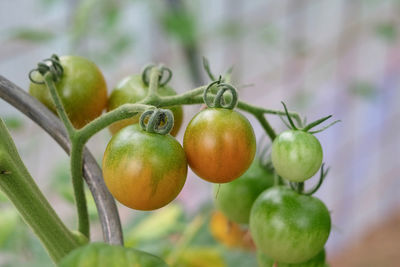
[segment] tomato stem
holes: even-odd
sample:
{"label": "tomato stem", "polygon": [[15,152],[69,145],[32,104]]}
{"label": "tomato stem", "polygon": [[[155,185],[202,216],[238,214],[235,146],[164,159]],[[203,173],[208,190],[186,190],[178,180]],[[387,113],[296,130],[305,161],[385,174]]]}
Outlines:
{"label": "tomato stem", "polygon": [[14,143],[2,120],[0,118],[0,188],[7,196],[15,206],[25,221],[32,229],[41,241],[52,259],[57,262],[75,248],[79,246],[78,242],[60,219],[38,187],[23,163],[18,153]]}

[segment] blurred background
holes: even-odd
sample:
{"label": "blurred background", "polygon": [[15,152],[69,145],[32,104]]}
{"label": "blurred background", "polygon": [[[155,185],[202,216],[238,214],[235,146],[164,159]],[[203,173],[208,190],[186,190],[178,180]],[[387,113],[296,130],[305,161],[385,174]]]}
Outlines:
{"label": "blurred background", "polygon": [[[285,101],[291,109],[312,120],[331,114],[342,122],[317,135],[324,149],[324,161],[332,169],[327,179],[316,195],[324,201],[332,213],[333,229],[326,246],[328,262],[333,266],[400,266],[400,256],[400,140],[398,133],[400,126],[400,0],[256,0],[250,1],[174,0],[154,1],[132,0],[69,0],[2,0],[0,4],[0,74],[27,90],[29,83],[27,75],[37,62],[55,53],[81,55],[94,61],[103,71],[110,92],[117,82],[128,75],[140,72],[143,66],[150,62],[163,62],[173,70],[174,76],[170,84],[180,93],[209,82],[202,67],[201,56],[207,57],[215,74],[223,73],[233,64],[233,83],[240,87],[239,96],[245,101],[268,108],[282,109],[280,101]],[[127,246],[134,246],[162,256],[171,251],[171,244],[188,244],[183,266],[256,266],[255,256],[251,249],[228,247],[215,240],[210,232],[210,214],[213,209],[211,185],[189,172],[187,182],[177,201],[156,212],[137,212],[119,205]],[[25,164],[60,216],[69,226],[74,227],[76,222],[67,156],[45,132],[4,101],[0,100],[0,116],[6,121]],[[5,197],[0,196],[0,266],[52,266],[51,261],[42,247]],[[90,141],[89,147],[100,162],[106,145],[111,136],[105,129]],[[96,211],[93,200],[89,198],[94,240],[102,239]],[[199,106],[186,106],[184,126],[198,110]],[[277,117],[267,116],[275,129],[281,131],[286,127]],[[262,129],[253,118],[249,117],[259,139],[263,134]],[[182,140],[183,132],[182,128],[177,139]],[[204,264],[197,262],[200,258],[206,260]]]}

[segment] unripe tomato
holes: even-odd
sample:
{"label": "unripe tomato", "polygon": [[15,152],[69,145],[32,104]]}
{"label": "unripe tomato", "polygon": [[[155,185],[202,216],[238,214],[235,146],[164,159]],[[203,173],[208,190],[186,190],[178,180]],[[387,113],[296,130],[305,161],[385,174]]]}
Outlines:
{"label": "unripe tomato", "polygon": [[212,236],[218,241],[228,247],[233,248],[239,248],[251,250],[255,249],[254,243],[248,230],[244,229],[239,225],[231,221],[229,221],[227,217],[219,211],[215,211],[212,215],[209,226]]}
{"label": "unripe tomato", "polygon": [[[278,262],[278,266],[281,267],[328,267],[328,266],[325,261],[325,250],[323,249],[315,256],[306,262],[294,264],[290,264]],[[274,267],[274,263],[276,262],[264,253],[257,251],[257,255],[258,263],[259,267]]]}
{"label": "unripe tomato", "polygon": [[269,188],[259,196],[253,205],[250,217],[250,230],[256,245],[257,249],[266,254],[276,261],[284,263],[301,263],[310,259],[319,253],[323,248],[329,236],[331,225],[331,221],[329,212],[323,202],[314,197],[303,195],[283,186]]}
{"label": "unripe tomato", "polygon": [[302,182],[312,177],[319,169],[322,163],[323,154],[321,145],[317,138],[311,134],[300,130],[287,130],[276,137],[273,143],[271,155],[273,165],[277,173],[282,177],[290,181],[298,182]]}
{"label": "unripe tomato", "polygon": [[[94,63],[84,58],[76,56],[61,56],[60,61],[64,71],[62,78],[56,84],[57,91],[64,106],[66,112],[74,127],[80,128],[92,120],[101,115],[102,111],[106,108],[107,102],[107,87],[102,73]],[[45,84],[39,84],[31,83],[29,89],[30,94],[36,98],[56,114],[56,109],[48,89]],[[32,76],[34,80],[41,81],[42,79],[41,74],[35,72]]]}
{"label": "unripe tomato", "polygon": [[187,171],[187,163],[184,151],[178,141],[169,134],[165,135],[147,132],[141,129],[138,123],[126,127],[113,136],[106,149],[103,160],[103,175],[107,186],[112,195],[121,203],[133,209],[142,210],[152,210],[160,208],[172,201],[179,193],[183,187],[186,179]]}
{"label": "unripe tomato", "polygon": [[103,243],[90,243],[74,250],[62,259],[58,266],[63,267],[125,267],[129,266],[142,267],[167,267],[168,265],[161,259],[151,254],[131,248],[126,248],[122,246],[111,245]]}
{"label": "unripe tomato", "polygon": [[[140,75],[132,75],[122,80],[114,89],[111,94],[108,101],[108,112],[124,104],[129,103],[135,103],[140,101],[144,99],[147,95],[148,91],[148,87],[144,84]],[[181,106],[175,106],[168,108],[173,112],[174,118],[174,126],[169,134],[176,136],[179,130],[182,123],[183,115],[183,110]],[[118,121],[112,124],[109,128],[112,134],[114,134],[123,128],[129,125],[134,124],[139,122],[140,114],[128,119]],[[169,96],[176,95],[176,92],[170,87],[166,86],[158,87],[157,93],[161,96]]]}
{"label": "unripe tomato", "polygon": [[183,145],[188,161],[190,167],[199,177],[210,182],[217,183],[226,183],[232,181],[240,176],[248,169],[254,158],[256,150],[256,142],[253,129],[249,121],[241,114],[233,110],[221,108],[208,108],[198,113],[190,122],[186,129],[184,137]]}
{"label": "unripe tomato", "polygon": [[214,185],[214,201],[218,210],[222,212],[227,218],[234,222],[241,224],[248,224],[251,208],[257,197],[267,188],[273,186],[274,182],[273,173],[269,171],[263,166],[258,158],[255,158],[248,170],[241,176],[232,182],[219,185],[219,184]]}

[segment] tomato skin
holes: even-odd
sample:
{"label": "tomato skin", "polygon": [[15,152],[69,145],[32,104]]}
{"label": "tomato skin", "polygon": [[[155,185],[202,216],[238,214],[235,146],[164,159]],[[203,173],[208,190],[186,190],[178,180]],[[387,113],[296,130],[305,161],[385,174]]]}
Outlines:
{"label": "tomato skin", "polygon": [[[323,249],[315,256],[306,262],[294,264],[289,264],[278,262],[278,266],[281,267],[328,267],[328,266],[325,262],[325,258],[326,258],[325,254],[325,250]],[[265,254],[259,251],[257,251],[257,255],[258,265],[260,267],[273,267],[275,262],[275,261]]]}
{"label": "tomato skin", "polygon": [[252,208],[250,218],[250,231],[258,249],[278,262],[287,263],[300,263],[308,260],[320,252],[323,248],[329,236],[331,225],[331,221],[329,212],[323,202],[314,197],[299,194],[291,189],[281,186],[265,190],[256,200]]}
{"label": "tomato skin", "polygon": [[298,182],[302,182],[312,177],[316,173],[317,173],[322,164],[323,154],[321,145],[317,138],[311,134],[300,130],[287,130],[276,137],[273,143],[271,155],[273,165],[277,173],[282,177],[290,181]]}
{"label": "tomato skin", "polygon": [[[66,112],[74,127],[81,128],[89,122],[101,115],[107,104],[107,87],[103,75],[97,66],[92,62],[82,57],[74,56],[61,56],[60,62],[64,70],[63,76],[60,81],[56,83],[56,87]],[[29,93],[36,98],[56,114],[57,112],[49,91],[45,84],[40,84],[30,83]],[[42,75],[36,72],[32,75],[35,80],[42,81]]]}
{"label": "tomato skin", "polygon": [[274,180],[273,173],[269,171],[261,164],[260,160],[256,157],[247,171],[237,179],[229,183],[219,185],[219,184],[214,185],[214,201],[218,210],[222,212],[227,218],[236,223],[243,224],[248,224],[251,208],[257,197],[265,190],[274,185]]}
{"label": "tomato skin", "polygon": [[126,248],[122,246],[111,245],[103,243],[90,243],[86,245],[78,247],[62,259],[58,266],[63,267],[119,267],[131,266],[144,267],[148,266],[157,267],[167,267],[168,265],[161,259],[151,254],[131,248]]}
{"label": "tomato skin", "polygon": [[256,142],[253,129],[249,121],[241,114],[233,110],[218,108],[208,108],[198,113],[190,122],[186,129],[184,137],[183,145],[188,161],[190,167],[199,177],[210,182],[217,183],[226,183],[232,181],[237,178],[245,172],[251,164],[254,158],[256,150]]}
{"label": "tomato skin", "polygon": [[170,135],[164,135],[143,131],[137,123],[126,127],[113,136],[106,149],[103,160],[103,175],[107,186],[112,195],[121,203],[133,209],[142,210],[152,210],[160,208],[166,205],[174,199],[182,189],[186,180],[187,172],[187,163],[184,151],[178,141]]}
{"label": "tomato skin", "polygon": [[[108,100],[108,112],[124,104],[129,103],[136,103],[142,100],[147,96],[148,90],[148,86],[145,85],[142,80],[141,75],[133,75],[127,77],[120,82],[113,90]],[[173,112],[174,118],[174,126],[170,133],[171,135],[176,136],[181,126],[183,118],[183,110],[181,106],[174,106],[169,108]],[[141,114],[134,116],[134,117],[116,122],[110,125],[109,129],[112,134],[116,133],[121,129],[129,125],[138,123]],[[158,87],[157,93],[161,96],[172,96],[177,94],[171,87],[166,86]]]}

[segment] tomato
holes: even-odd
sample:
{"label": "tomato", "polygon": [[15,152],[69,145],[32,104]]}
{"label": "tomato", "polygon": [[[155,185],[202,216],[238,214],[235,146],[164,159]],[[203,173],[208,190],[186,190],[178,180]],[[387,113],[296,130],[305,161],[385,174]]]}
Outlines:
{"label": "tomato", "polygon": [[167,267],[168,265],[161,259],[151,254],[131,248],[126,248],[122,246],[111,245],[103,243],[90,243],[74,250],[62,259],[58,266],[63,267],[75,267],[79,266],[84,267],[124,267],[128,266],[143,267]]}
{"label": "tomato", "polygon": [[220,185],[214,185],[214,201],[218,210],[219,210],[232,221],[241,224],[246,224],[249,222],[249,218],[252,205],[258,196],[266,189],[274,184],[274,178],[272,173],[262,166],[259,159],[255,158],[248,170],[241,176],[232,182]]}
{"label": "tomato", "polygon": [[302,182],[312,177],[319,169],[322,163],[323,154],[321,145],[317,138],[311,134],[300,130],[287,130],[276,137],[273,143],[271,155],[273,165],[277,173],[282,177],[290,181],[298,182]]}
{"label": "tomato", "polygon": [[241,226],[233,222],[228,220],[228,218],[218,211],[217,211],[212,214],[209,227],[212,235],[216,240],[228,247],[235,248],[249,249],[252,250],[255,248],[253,241],[250,234],[247,229],[242,228]]}
{"label": "tomato", "polygon": [[[141,75],[132,75],[122,80],[113,91],[110,96],[108,102],[108,111],[112,110],[124,104],[129,103],[134,103],[138,102],[142,100],[147,96],[148,90],[148,86],[145,85],[142,80]],[[174,118],[174,126],[170,134],[175,137],[179,130],[182,123],[183,115],[183,110],[181,106],[175,106],[168,108],[173,112]],[[116,122],[112,124],[109,128],[112,134],[114,134],[124,127],[129,125],[134,124],[139,122],[140,114],[139,114],[134,117]],[[169,96],[176,95],[176,93],[171,87],[163,86],[159,87],[157,91],[160,96]]]}
{"label": "tomato", "polygon": [[[60,81],[56,82],[56,87],[66,112],[74,127],[80,128],[100,115],[107,105],[107,87],[102,73],[94,63],[84,58],[76,56],[61,56],[60,61],[64,71]],[[31,83],[29,89],[30,94],[36,98],[56,114],[57,112],[49,91],[46,85]],[[41,74],[35,72],[32,76],[35,80],[42,81]]]}
{"label": "tomato", "polygon": [[208,108],[198,113],[190,122],[186,129],[184,137],[183,145],[188,161],[190,167],[199,177],[210,182],[219,183],[227,183],[237,178],[245,172],[252,162],[255,155],[256,147],[256,142],[254,132],[252,127],[248,120],[241,114],[233,110],[221,108]]}
{"label": "tomato", "polygon": [[329,212],[323,202],[314,197],[299,194],[291,189],[282,186],[278,186],[267,190],[260,195],[253,205],[250,217],[250,230],[256,245],[257,249],[279,262],[286,263],[300,263],[308,260],[320,252],[323,248],[329,236],[331,225],[331,221]]}
{"label": "tomato", "polygon": [[112,195],[121,203],[131,208],[141,210],[152,210],[160,208],[172,201],[179,193],[183,187],[186,179],[187,171],[187,163],[184,151],[179,143],[170,134],[164,135],[147,132],[141,129],[138,123],[126,127],[113,136],[106,149],[103,160],[103,175],[107,186]]}
{"label": "tomato", "polygon": [[[291,264],[281,263],[279,261],[277,266],[282,267],[325,267],[329,266],[325,263],[325,250],[323,249],[315,256],[306,262],[294,264]],[[257,256],[259,267],[273,267],[275,262],[275,261],[268,256],[264,253],[257,251]]]}

